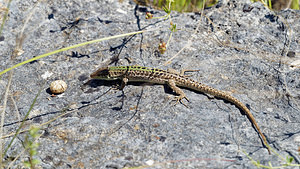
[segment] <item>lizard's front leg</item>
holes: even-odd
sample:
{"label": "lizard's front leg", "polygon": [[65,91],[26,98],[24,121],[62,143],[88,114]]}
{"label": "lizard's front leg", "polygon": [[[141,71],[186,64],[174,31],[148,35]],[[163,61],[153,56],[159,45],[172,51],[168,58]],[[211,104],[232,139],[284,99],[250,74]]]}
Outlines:
{"label": "lizard's front leg", "polygon": [[118,89],[122,90],[123,90],[123,89],[126,85],[128,81],[128,78],[124,77],[123,79],[122,77],[122,82],[120,88]]}
{"label": "lizard's front leg", "polygon": [[118,85],[115,86],[111,89],[119,90],[123,90],[127,83],[128,82],[128,78],[124,77],[123,79],[122,77],[122,81],[120,86]]}
{"label": "lizard's front leg", "polygon": [[174,79],[169,79],[167,82],[168,86],[177,94],[180,95],[175,97],[176,99],[176,103],[174,104],[177,104],[179,102],[183,104],[184,106],[189,107],[181,100],[183,99],[187,99],[185,100],[189,101],[184,92],[178,87],[177,87]]}

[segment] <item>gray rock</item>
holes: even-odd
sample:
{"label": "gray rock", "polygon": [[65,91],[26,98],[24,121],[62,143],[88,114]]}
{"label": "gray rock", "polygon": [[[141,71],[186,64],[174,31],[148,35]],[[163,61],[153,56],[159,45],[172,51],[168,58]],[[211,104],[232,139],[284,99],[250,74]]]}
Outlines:
{"label": "gray rock", "polygon": [[[92,81],[89,85],[84,85],[93,71],[115,59],[118,65],[140,65],[149,67],[200,70],[189,74],[194,79],[221,90],[227,91],[250,107],[250,109],[273,149],[285,158],[287,155],[295,158],[295,163],[299,163],[298,147],[300,142],[299,127],[300,74],[299,65],[291,66],[299,60],[299,11],[289,9],[275,13],[266,8],[260,3],[251,3],[247,0],[239,1],[221,1],[217,6],[204,10],[204,17],[197,13],[182,13],[172,12],[172,22],[177,25],[178,31],[174,33],[165,54],[159,54],[157,47],[161,39],[166,42],[170,35],[170,21],[157,19],[145,20],[145,11],[151,12],[156,16],[163,16],[164,12],[147,7],[137,6],[131,1],[120,2],[116,0],[90,1],[63,1],[51,0],[40,2],[37,6],[31,1],[12,1],[8,20],[5,24],[3,34],[4,40],[0,42],[0,67],[1,71],[15,64],[45,53],[91,40],[147,29],[157,29],[142,34],[99,42],[52,55],[14,69],[10,94],[12,94],[17,107],[18,114],[10,98],[6,110],[4,135],[14,132],[20,124],[16,122],[24,117],[39,89],[43,89],[24,127],[39,125],[57,117],[63,113],[67,114],[42,127],[42,136],[37,140],[40,144],[36,158],[40,160],[39,166],[43,168],[111,168],[138,167],[153,164],[150,168],[251,168],[255,167],[242,151],[246,152],[253,159],[265,165],[271,162],[273,166],[282,165],[282,161],[273,152],[270,156],[250,122],[237,107],[222,100],[212,99],[201,93],[183,89],[190,101],[187,108],[180,104],[175,105],[171,98],[175,95],[167,86],[131,83],[121,91],[109,89],[118,82]],[[47,90],[50,83],[58,79],[64,80],[68,85],[67,92],[52,98]],[[6,157],[16,157],[23,149],[21,142],[27,134],[20,134],[8,152]],[[24,53],[13,60],[10,58],[16,44],[16,38],[24,28],[24,40],[21,47]],[[9,72],[0,78],[0,92],[4,94]],[[23,161],[28,159],[28,153],[24,153],[13,165],[15,169],[23,165]],[[187,47],[165,67],[163,64],[185,47]],[[46,81],[41,75],[52,74]],[[4,139],[6,147],[11,138]],[[294,53],[292,58],[289,53]]]}

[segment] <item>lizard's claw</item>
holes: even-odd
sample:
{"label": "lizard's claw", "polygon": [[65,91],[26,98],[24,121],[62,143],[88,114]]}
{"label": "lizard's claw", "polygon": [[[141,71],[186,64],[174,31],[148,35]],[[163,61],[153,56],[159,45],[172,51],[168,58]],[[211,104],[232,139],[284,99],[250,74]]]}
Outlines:
{"label": "lizard's claw", "polygon": [[189,103],[189,99],[184,95],[179,95],[181,96],[175,96],[174,100],[177,102],[173,105],[175,105],[180,102],[182,104],[186,107],[189,107],[181,100],[186,99]]}
{"label": "lizard's claw", "polygon": [[116,90],[123,90],[119,87],[121,86],[117,84],[118,85],[113,85],[111,89]]}

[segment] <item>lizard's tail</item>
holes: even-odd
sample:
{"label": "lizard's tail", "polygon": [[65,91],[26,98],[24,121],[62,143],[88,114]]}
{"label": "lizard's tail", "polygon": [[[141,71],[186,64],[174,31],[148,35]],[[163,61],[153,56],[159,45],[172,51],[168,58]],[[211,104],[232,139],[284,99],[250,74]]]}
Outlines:
{"label": "lizard's tail", "polygon": [[189,87],[197,91],[209,94],[227,101],[231,102],[244,112],[257,131],[261,137],[262,141],[263,139],[263,144],[265,145],[268,150],[269,154],[271,154],[270,148],[264,135],[261,131],[254,117],[248,108],[240,101],[234,97],[227,93],[206,85],[192,80],[193,82],[188,84],[193,84],[190,86]]}

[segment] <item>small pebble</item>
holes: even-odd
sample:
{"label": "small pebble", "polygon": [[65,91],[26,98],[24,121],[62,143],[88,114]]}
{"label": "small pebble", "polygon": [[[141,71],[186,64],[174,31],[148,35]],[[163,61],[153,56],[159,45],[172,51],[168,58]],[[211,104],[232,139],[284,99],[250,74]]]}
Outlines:
{"label": "small pebble", "polygon": [[62,93],[67,89],[67,85],[64,81],[60,80],[55,80],[57,81],[53,81],[50,85],[50,91],[54,94],[58,94]]}
{"label": "small pebble", "polygon": [[150,160],[146,161],[146,163],[149,167],[150,166],[154,164],[154,161],[153,160]]}

